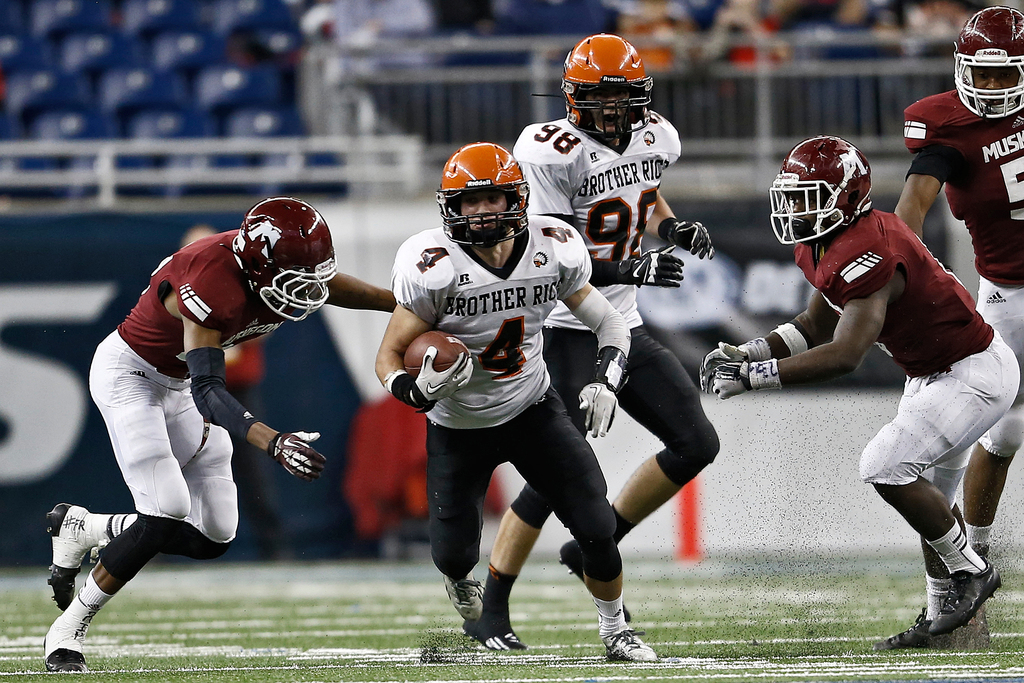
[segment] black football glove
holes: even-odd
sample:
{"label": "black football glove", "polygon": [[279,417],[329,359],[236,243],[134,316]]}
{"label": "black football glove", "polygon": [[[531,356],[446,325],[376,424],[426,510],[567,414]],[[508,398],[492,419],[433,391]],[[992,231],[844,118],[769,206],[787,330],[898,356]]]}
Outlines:
{"label": "black football glove", "polygon": [[324,469],[326,462],[324,456],[308,445],[320,437],[319,432],[297,432],[295,433],[278,433],[271,441],[266,451],[285,468],[291,474],[305,481],[311,481],[318,478]]}
{"label": "black football glove", "polygon": [[682,221],[676,218],[666,218],[659,226],[658,232],[660,237],[672,244],[688,250],[692,254],[702,258],[713,258],[715,251],[708,230],[699,222]]}
{"label": "black football glove", "polygon": [[683,262],[671,253],[676,247],[671,244],[660,249],[644,252],[641,256],[627,259],[620,261],[618,267],[621,284],[631,284],[639,286],[650,285],[661,287],[680,287],[680,282],[683,278]]}

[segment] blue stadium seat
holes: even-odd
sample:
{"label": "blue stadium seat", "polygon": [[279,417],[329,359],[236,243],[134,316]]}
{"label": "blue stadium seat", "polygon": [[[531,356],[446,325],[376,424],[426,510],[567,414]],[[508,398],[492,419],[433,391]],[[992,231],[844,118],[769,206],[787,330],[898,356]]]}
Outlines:
{"label": "blue stadium seat", "polygon": [[0,61],[5,73],[19,70],[40,69],[48,69],[54,66],[52,51],[48,41],[40,39],[24,34],[2,34],[0,38]]}
{"label": "blue stadium seat", "polygon": [[163,70],[195,70],[224,61],[226,52],[225,42],[223,38],[214,34],[200,31],[175,31],[155,35],[152,45],[152,63],[155,68]]}
{"label": "blue stadium seat", "polygon": [[227,116],[225,126],[225,134],[230,137],[258,137],[297,136],[303,133],[300,117],[294,108],[251,107],[237,110]]}
{"label": "blue stadium seat", "polygon": [[262,29],[253,32],[252,39],[269,52],[280,58],[284,58],[298,52],[303,47],[303,39],[298,30],[282,28],[275,29]]}
{"label": "blue stadium seat", "polygon": [[199,26],[200,8],[196,0],[126,0],[122,7],[123,22],[122,27],[126,33],[148,38],[157,33],[172,30],[189,30]]}
{"label": "blue stadium seat", "polygon": [[142,111],[131,117],[127,126],[127,134],[129,138],[140,139],[157,139],[207,137],[215,135],[215,124],[208,116],[193,110],[171,110],[158,109]]}
{"label": "blue stadium seat", "polygon": [[110,21],[110,6],[107,0],[33,0],[32,5],[32,33],[37,36],[53,39],[74,31],[102,30],[108,28]]}
{"label": "blue stadium seat", "polygon": [[89,105],[89,88],[88,79],[79,74],[67,74],[45,69],[36,69],[12,72],[7,79],[7,99],[6,104],[8,113],[16,117],[24,125],[29,125],[32,118],[41,111],[47,109],[84,109]]}
{"label": "blue stadium seat", "polygon": [[61,42],[61,67],[68,72],[85,72],[91,74],[116,67],[126,67],[138,65],[140,61],[140,51],[135,41],[128,37],[119,34],[107,32],[70,33]]}
{"label": "blue stadium seat", "polygon": [[214,7],[214,30],[224,35],[239,31],[250,31],[266,28],[296,28],[296,25],[287,7],[279,0],[217,0]]}
{"label": "blue stadium seat", "polygon": [[129,116],[143,109],[158,107],[174,108],[186,103],[187,95],[184,80],[179,74],[137,67],[135,68],[114,68],[103,73],[100,78],[98,97],[101,110],[124,117]]}
{"label": "blue stadium seat", "polygon": [[22,9],[22,3],[17,0],[0,0],[0,33],[21,33],[25,30]]}
{"label": "blue stadium seat", "polygon": [[116,136],[116,130],[109,118],[96,111],[66,110],[54,110],[39,114],[32,123],[30,130],[31,137],[35,139],[50,140],[98,139]]}
{"label": "blue stadium seat", "polygon": [[275,105],[280,101],[281,79],[277,68],[272,66],[260,66],[246,69],[227,65],[219,65],[206,68],[200,71],[197,77],[195,92],[198,106],[203,109],[212,113],[221,114],[229,110],[249,106]]}

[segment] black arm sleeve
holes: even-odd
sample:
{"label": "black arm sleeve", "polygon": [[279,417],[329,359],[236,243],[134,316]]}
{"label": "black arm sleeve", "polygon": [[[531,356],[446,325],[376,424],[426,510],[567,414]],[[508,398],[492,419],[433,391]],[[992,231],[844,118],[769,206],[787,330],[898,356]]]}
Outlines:
{"label": "black arm sleeve", "polygon": [[223,349],[211,347],[200,347],[186,353],[186,362],[192,379],[191,392],[196,406],[205,419],[212,423],[224,428],[234,437],[245,441],[250,426],[258,420],[227,391],[225,380],[225,358]]}
{"label": "black arm sleeve", "polygon": [[940,183],[944,183],[951,179],[955,180],[965,169],[966,161],[960,152],[954,148],[943,145],[932,145],[924,148],[917,153],[908,171],[907,176],[914,174],[931,176],[936,178]]}
{"label": "black arm sleeve", "polygon": [[619,270],[620,261],[611,261],[597,260],[591,255],[592,274],[589,281],[594,286],[604,286],[623,283],[622,275]]}

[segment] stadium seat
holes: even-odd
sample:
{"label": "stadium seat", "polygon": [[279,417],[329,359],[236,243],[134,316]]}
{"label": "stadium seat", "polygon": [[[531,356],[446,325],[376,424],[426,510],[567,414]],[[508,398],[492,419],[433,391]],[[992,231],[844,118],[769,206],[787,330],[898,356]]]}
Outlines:
{"label": "stadium seat", "polygon": [[303,39],[300,33],[293,29],[279,29],[263,29],[252,32],[252,39],[260,46],[280,60],[288,58],[299,51],[303,45]]}
{"label": "stadium seat", "polygon": [[108,29],[110,18],[110,6],[106,0],[35,0],[31,3],[32,11],[32,33],[37,36],[53,39],[70,32]]}
{"label": "stadium seat", "polygon": [[24,31],[24,25],[22,9],[22,3],[17,0],[0,0],[0,33],[11,33],[18,34]]}
{"label": "stadium seat", "polygon": [[6,74],[13,71],[35,69],[48,69],[54,67],[54,62],[49,42],[24,34],[2,34],[0,38],[0,64]]}
{"label": "stadium seat", "polygon": [[140,62],[140,54],[137,43],[130,38],[119,34],[106,32],[70,33],[61,42],[61,67],[68,72],[85,72],[91,75],[110,68],[137,66]]}
{"label": "stadium seat", "polygon": [[148,38],[158,33],[173,30],[189,30],[199,26],[200,10],[197,0],[126,0],[122,7],[123,22],[122,29],[129,34]]}
{"label": "stadium seat", "polygon": [[192,71],[221,62],[225,59],[226,50],[224,39],[214,34],[200,31],[174,31],[155,35],[152,45],[152,64],[156,69],[167,70]]}
{"label": "stadium seat", "polygon": [[171,110],[157,109],[153,110],[142,111],[131,117],[126,128],[128,137],[136,139],[156,139],[179,138],[208,137],[215,134],[215,123],[207,116],[193,110]]}
{"label": "stadium seat", "polygon": [[98,97],[101,110],[124,117],[130,116],[140,110],[155,107],[174,108],[185,103],[187,95],[183,77],[178,74],[138,67],[139,68],[115,68],[104,72],[100,78]]}
{"label": "stadium seat", "polygon": [[253,107],[236,110],[226,117],[225,134],[230,137],[258,137],[291,136],[301,135],[303,131],[301,121],[297,112],[294,108],[259,108]]}
{"label": "stadium seat", "polygon": [[44,110],[63,109],[85,109],[89,101],[89,90],[88,79],[79,74],[66,74],[53,70],[41,69],[12,72],[7,79],[7,91],[6,104],[8,113],[16,117],[22,125],[28,126],[35,115]]}
{"label": "stadium seat", "polygon": [[214,30],[223,35],[227,35],[237,31],[251,31],[259,29],[280,28],[296,28],[295,22],[286,6],[279,0],[218,0],[214,6]]}
{"label": "stadium seat", "polygon": [[99,139],[116,136],[116,128],[109,118],[96,111],[66,110],[55,110],[42,113],[33,120],[30,130],[32,139],[49,140]]}
{"label": "stadium seat", "polygon": [[199,107],[212,113],[221,114],[229,110],[249,106],[274,105],[280,101],[281,79],[278,70],[272,66],[260,66],[247,69],[224,65],[216,65],[201,70],[198,74],[195,87],[196,101]]}

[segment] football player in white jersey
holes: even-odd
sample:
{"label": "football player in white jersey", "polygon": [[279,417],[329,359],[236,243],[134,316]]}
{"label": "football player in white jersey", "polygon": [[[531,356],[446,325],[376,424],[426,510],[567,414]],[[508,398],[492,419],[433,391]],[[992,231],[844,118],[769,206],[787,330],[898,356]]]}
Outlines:
{"label": "football player in white jersey", "polygon": [[[479,557],[483,500],[495,466],[508,460],[543,495],[582,547],[585,580],[599,611],[599,632],[610,660],[653,661],[658,657],[626,624],[622,606],[622,564],[613,536],[616,519],[606,498],[607,487],[593,450],[571,422],[560,397],[552,388],[543,356],[542,325],[557,302],[562,300],[577,318],[596,333],[601,349],[589,383],[570,402],[579,402],[594,433],[605,434],[614,416],[630,343],[624,318],[590,284],[591,262],[579,233],[555,217],[526,217],[529,188],[518,165],[506,149],[490,143],[475,143],[459,149],[447,162],[438,196],[444,227],[415,234],[397,251],[391,286],[398,302],[377,354],[376,373],[388,390],[400,400],[427,412],[427,480],[431,550],[454,606],[466,621],[481,618],[482,586],[471,573]],[[471,352],[444,371],[433,370],[436,348],[428,347],[416,379],[404,371],[404,353],[415,338],[433,328],[459,337]]]}
{"label": "football player in white jersey", "polygon": [[[592,283],[624,317],[633,337],[628,362],[628,382],[618,396],[623,409],[662,441],[665,447],[637,469],[613,504],[616,520],[615,542],[672,497],[714,459],[720,447],[717,434],[701,408],[698,391],[676,357],[647,334],[636,307],[636,285],[679,286],[681,262],[667,252],[679,245],[702,258],[714,256],[708,232],[701,224],[677,220],[659,190],[662,171],[680,156],[679,134],[669,122],[649,109],[652,81],[634,47],[618,36],[602,34],[588,37],[576,45],[566,58],[562,83],[568,113],[565,119],[530,125],[523,130],[513,150],[532,189],[531,213],[558,216],[578,228],[593,259]],[[491,554],[483,619],[464,624],[464,632],[492,649],[525,649],[511,627],[508,614],[509,592],[552,509],[528,484],[504,516]],[[574,396],[587,381],[598,349],[594,335],[576,320],[565,306],[558,306],[545,323],[545,356],[555,389],[563,396]],[[579,545],[572,541],[561,548],[561,562],[582,579]],[[669,245],[669,249],[640,253],[641,239],[650,224]],[[572,405],[566,406],[577,428],[585,433],[584,415]]]}

